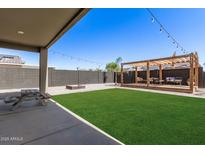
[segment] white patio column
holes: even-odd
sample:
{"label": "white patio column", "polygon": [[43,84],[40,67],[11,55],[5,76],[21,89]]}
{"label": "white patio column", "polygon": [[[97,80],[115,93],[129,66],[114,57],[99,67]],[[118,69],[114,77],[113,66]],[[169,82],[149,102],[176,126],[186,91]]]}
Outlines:
{"label": "white patio column", "polygon": [[41,93],[45,93],[47,92],[48,82],[48,67],[47,65],[48,61],[47,63],[48,59],[48,49],[46,48],[41,48],[40,51],[40,59],[39,63],[40,61],[39,72],[39,88]]}

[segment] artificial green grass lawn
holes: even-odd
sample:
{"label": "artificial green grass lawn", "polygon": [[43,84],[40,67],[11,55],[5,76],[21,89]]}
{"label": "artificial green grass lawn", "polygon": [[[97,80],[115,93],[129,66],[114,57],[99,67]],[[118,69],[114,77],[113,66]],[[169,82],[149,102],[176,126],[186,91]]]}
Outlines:
{"label": "artificial green grass lawn", "polygon": [[126,144],[205,144],[205,99],[186,97],[162,94],[122,89],[111,89],[107,90],[104,90],[89,92],[70,94],[54,96],[53,98],[58,102],[75,113],[92,123],[109,134]]}

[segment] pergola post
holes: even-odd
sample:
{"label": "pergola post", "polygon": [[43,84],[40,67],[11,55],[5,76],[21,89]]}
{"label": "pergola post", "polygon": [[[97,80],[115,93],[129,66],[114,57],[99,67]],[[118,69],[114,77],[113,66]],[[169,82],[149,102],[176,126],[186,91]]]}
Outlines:
{"label": "pergola post", "polygon": [[149,87],[150,83],[150,73],[149,64],[149,60],[147,63],[147,87]]}
{"label": "pergola post", "polygon": [[123,64],[121,64],[121,87],[123,84]]}
{"label": "pergola post", "polygon": [[39,88],[41,93],[45,93],[47,92],[48,82],[48,65],[47,67],[48,59],[48,49],[46,48],[40,48],[40,59],[39,64],[40,62],[39,71]]}
{"label": "pergola post", "polygon": [[161,84],[162,78],[162,65],[160,63],[159,68],[159,78]]}
{"label": "pergola post", "polygon": [[195,72],[194,70],[195,74],[195,87],[198,88],[198,78],[199,70],[198,57],[196,52],[194,55],[195,57],[194,66]]}
{"label": "pergola post", "polygon": [[189,76],[190,80],[190,91],[193,92],[194,86],[194,82],[193,84],[194,78],[194,72],[193,59],[193,55],[191,52],[190,57],[190,71],[189,75],[190,77]]}
{"label": "pergola post", "polygon": [[137,85],[138,81],[138,71],[136,66],[135,68],[135,82]]}

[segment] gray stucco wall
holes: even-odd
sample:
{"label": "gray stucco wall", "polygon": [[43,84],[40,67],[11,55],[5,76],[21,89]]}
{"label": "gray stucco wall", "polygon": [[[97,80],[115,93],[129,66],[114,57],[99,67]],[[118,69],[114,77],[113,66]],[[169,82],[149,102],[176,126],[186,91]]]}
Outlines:
{"label": "gray stucco wall", "polygon": [[39,83],[39,77],[38,79],[39,74],[39,70],[38,69],[16,68],[0,68],[0,89],[20,88],[27,88],[34,87],[38,87]]}
{"label": "gray stucco wall", "polygon": [[106,80],[107,83],[111,83],[114,82],[114,73],[112,72],[105,72]]}
{"label": "gray stucco wall", "polygon": [[[5,89],[26,88],[34,88],[39,86],[39,69],[27,68],[6,68],[0,67],[0,89]],[[48,74],[48,86],[64,86],[67,84],[77,84],[78,82],[78,72],[74,70],[58,70],[50,68],[49,67]],[[114,82],[114,73],[112,72],[108,72],[88,71],[79,71],[79,83],[82,84],[103,83],[109,83]]]}

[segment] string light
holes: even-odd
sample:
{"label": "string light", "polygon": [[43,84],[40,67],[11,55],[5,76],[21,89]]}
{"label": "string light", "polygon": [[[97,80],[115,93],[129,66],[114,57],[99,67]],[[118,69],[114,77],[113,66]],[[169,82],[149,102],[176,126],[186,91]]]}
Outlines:
{"label": "string light", "polygon": [[165,32],[166,35],[167,33],[167,38],[172,40],[172,42],[175,46],[176,43],[177,47],[176,45],[177,50],[179,48],[183,49],[180,51],[184,51],[185,53],[185,50],[183,46],[177,41],[176,40],[166,29],[156,17],[151,10],[147,8],[146,10],[148,11],[151,16],[151,20],[153,24],[154,22],[158,24],[159,24],[160,28],[160,33]]}
{"label": "string light", "polygon": [[155,21],[153,17],[152,17],[151,21],[152,21],[153,24],[154,22]]}
{"label": "string light", "polygon": [[163,30],[161,26],[160,28],[160,32],[161,34]]}
{"label": "string light", "polygon": [[63,57],[68,58],[71,60],[74,60],[81,61],[93,64],[100,66],[104,64],[94,61],[90,60],[77,57],[70,56],[63,53],[58,52],[54,51],[50,51],[50,53],[57,54]]}

